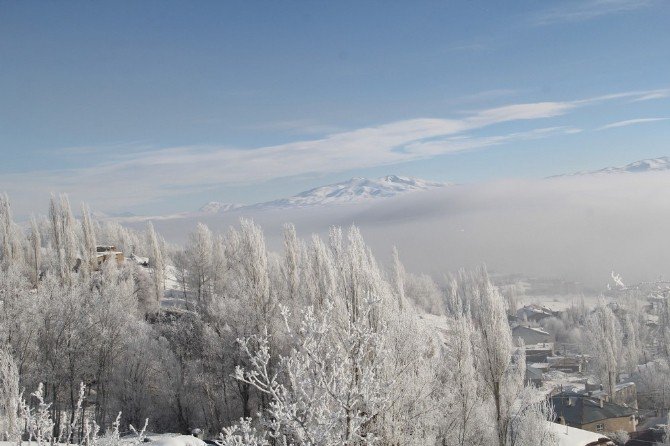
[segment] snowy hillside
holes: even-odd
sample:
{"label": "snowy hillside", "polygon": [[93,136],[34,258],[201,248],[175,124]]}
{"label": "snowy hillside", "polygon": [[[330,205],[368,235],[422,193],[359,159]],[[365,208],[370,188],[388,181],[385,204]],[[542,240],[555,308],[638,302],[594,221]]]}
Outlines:
{"label": "snowy hillside", "polygon": [[657,158],[641,160],[619,167],[608,167],[593,171],[582,171],[571,174],[561,175],[555,177],[586,175],[607,174],[634,173],[638,173],[670,170],[670,157],[665,156]]}
{"label": "snowy hillside", "polygon": [[253,205],[251,208],[283,208],[348,204],[362,202],[382,198],[388,198],[412,192],[432,189],[445,186],[447,183],[432,182],[410,177],[405,177],[393,175],[389,175],[378,179],[369,179],[356,177],[347,181],[319,187],[303,192],[291,197]]}

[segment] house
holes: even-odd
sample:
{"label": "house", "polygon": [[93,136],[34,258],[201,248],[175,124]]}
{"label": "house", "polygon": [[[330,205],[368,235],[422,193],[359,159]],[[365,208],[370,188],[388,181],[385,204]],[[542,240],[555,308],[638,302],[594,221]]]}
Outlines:
{"label": "house", "polygon": [[550,342],[550,334],[542,329],[520,325],[516,325],[512,330],[512,335],[514,340],[521,338],[526,345],[532,344],[545,343]]}
{"label": "house", "polygon": [[531,305],[527,305],[519,309],[516,314],[517,318],[522,321],[532,322],[536,323],[546,318],[555,316],[554,312],[553,312],[547,308],[532,304]]}
{"label": "house", "polygon": [[540,343],[538,344],[526,345],[525,348],[526,363],[544,363],[548,362],[548,358],[552,356],[553,352],[554,344],[552,343]]}
{"label": "house", "polygon": [[549,399],[558,423],[594,432],[615,432],[619,431],[632,432],[636,431],[636,410],[632,408],[605,401],[600,398],[593,397],[575,392],[565,391],[554,395]]}
{"label": "house", "polygon": [[543,382],[543,375],[542,370],[531,365],[527,365],[525,375],[525,382],[532,385],[537,388],[541,387]]}
{"label": "house", "polygon": [[148,257],[141,257],[134,254],[129,255],[129,259],[133,261],[140,266],[145,267],[149,267],[150,261]]}
{"label": "house", "polygon": [[576,373],[584,371],[584,365],[585,361],[583,356],[554,356],[546,358],[549,365],[550,369],[559,371],[567,373]]}
{"label": "house", "polygon": [[558,441],[557,446],[614,446],[615,444],[608,438],[603,435],[565,425],[552,422],[549,422],[549,429]]}
{"label": "house", "polygon": [[628,382],[616,384],[614,388],[614,395],[610,397],[607,391],[603,390],[602,386],[597,384],[591,384],[587,382],[585,386],[584,394],[597,398],[601,398],[607,401],[637,409],[638,407],[636,384],[632,382]]}
{"label": "house", "polygon": [[549,364],[547,363],[531,363],[530,366],[541,371],[543,373],[549,372],[550,370]]}
{"label": "house", "polygon": [[99,269],[100,265],[108,260],[114,258],[119,266],[123,264],[124,260],[124,255],[122,251],[117,250],[115,246],[107,245],[96,246],[96,265],[93,266],[97,269]]}

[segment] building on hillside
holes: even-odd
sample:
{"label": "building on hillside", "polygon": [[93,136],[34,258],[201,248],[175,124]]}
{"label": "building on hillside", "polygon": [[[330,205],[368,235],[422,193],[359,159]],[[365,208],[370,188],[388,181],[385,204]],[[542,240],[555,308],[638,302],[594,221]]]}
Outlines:
{"label": "building on hillside", "polygon": [[597,398],[601,398],[607,401],[637,409],[638,407],[636,384],[633,382],[620,383],[614,386],[614,395],[610,396],[606,390],[604,390],[602,386],[598,384],[591,384],[587,382],[585,386],[584,394]]}
{"label": "building on hillside", "polygon": [[527,345],[526,344],[525,348],[526,363],[547,363],[549,358],[553,355],[554,344],[549,342],[550,343],[543,343]]}
{"label": "building on hillside", "polygon": [[548,357],[547,361],[549,364],[550,369],[559,371],[567,373],[578,373],[584,371],[585,360],[583,356],[579,355],[580,356],[556,356]]}
{"label": "building on hillside", "polygon": [[123,252],[119,251],[115,246],[107,245],[100,245],[96,247],[96,265],[94,265],[94,269],[99,269],[102,264],[107,261],[114,258],[119,266],[123,264],[124,260],[125,260]]}
{"label": "building on hillside", "polygon": [[518,338],[522,339],[526,345],[536,344],[543,343],[547,343],[551,341],[551,335],[547,332],[539,328],[530,327],[522,325],[516,325],[512,330],[512,335],[515,342]]}
{"label": "building on hillside", "polygon": [[517,318],[521,321],[532,322],[537,323],[546,318],[555,316],[555,313],[548,309],[537,305],[531,304],[532,305],[527,305],[519,309],[516,314]]}
{"label": "building on hillside", "polygon": [[526,365],[525,380],[526,384],[532,385],[537,388],[541,387],[543,383],[543,375],[542,370],[531,365]]}
{"label": "building on hillside", "polygon": [[145,268],[150,266],[149,265],[150,261],[148,257],[141,257],[134,254],[131,254],[128,259],[133,261],[140,266],[145,267]]}
{"label": "building on hillside", "polygon": [[550,401],[558,423],[594,432],[615,432],[619,431],[634,432],[637,424],[636,415],[637,411],[630,407],[620,405],[597,398],[575,392],[562,392],[551,396]]}

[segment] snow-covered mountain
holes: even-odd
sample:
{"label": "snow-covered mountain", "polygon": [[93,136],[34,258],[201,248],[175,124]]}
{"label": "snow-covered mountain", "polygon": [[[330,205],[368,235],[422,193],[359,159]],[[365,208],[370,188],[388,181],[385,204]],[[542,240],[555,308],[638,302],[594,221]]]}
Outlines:
{"label": "snow-covered mountain", "polygon": [[247,208],[261,209],[272,208],[285,208],[347,204],[359,203],[382,198],[388,198],[408,193],[432,189],[445,186],[449,183],[433,182],[410,177],[405,177],[393,175],[389,175],[378,179],[369,179],[357,177],[343,182],[317,187],[303,192],[291,197],[248,206]]}
{"label": "snow-covered mountain", "polygon": [[207,214],[212,214],[220,212],[224,212],[236,209],[244,206],[240,204],[227,203],[223,203],[215,201],[211,201],[200,208],[199,212]]}
{"label": "snow-covered mountain", "polygon": [[391,175],[376,179],[369,179],[357,177],[343,182],[317,187],[288,198],[257,204],[253,207],[269,208],[276,208],[316,206],[356,203],[382,198],[388,198],[412,192],[431,189],[445,186],[446,183],[432,182],[414,178]]}
{"label": "snow-covered mountain", "polygon": [[559,175],[556,177],[586,175],[609,174],[632,173],[638,173],[670,170],[670,157],[665,156],[657,158],[641,160],[619,167],[608,167],[593,171],[582,171],[570,174]]}
{"label": "snow-covered mountain", "polygon": [[343,182],[317,187],[303,192],[291,197],[265,202],[248,205],[211,201],[201,207],[196,211],[182,212],[168,215],[136,216],[132,214],[113,216],[97,212],[96,217],[101,220],[110,219],[125,223],[137,222],[200,218],[235,212],[259,211],[275,209],[294,209],[316,206],[324,207],[333,205],[354,204],[398,196],[414,192],[429,190],[446,186],[451,183],[433,182],[416,178],[393,175],[389,175],[378,179],[354,178]]}

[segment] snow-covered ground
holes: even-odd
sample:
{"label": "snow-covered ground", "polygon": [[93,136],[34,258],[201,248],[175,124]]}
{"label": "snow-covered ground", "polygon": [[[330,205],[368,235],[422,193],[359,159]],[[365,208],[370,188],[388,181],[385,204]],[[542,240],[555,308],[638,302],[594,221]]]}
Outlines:
{"label": "snow-covered ground", "polygon": [[149,445],[162,446],[206,446],[205,442],[193,436],[188,435],[170,434],[148,434],[145,439],[145,443]]}
{"label": "snow-covered ground", "polygon": [[[160,446],[206,446],[205,442],[193,436],[173,433],[164,433],[160,434],[148,433],[144,436],[144,440],[141,444]],[[123,437],[116,442],[115,445],[108,443],[104,437],[100,438],[101,444],[112,446],[125,446],[137,443],[137,437],[131,436],[127,437]],[[6,441],[0,441],[0,446],[17,446],[18,443]],[[34,440],[33,442],[23,441],[22,445],[30,445],[34,446],[37,444]],[[57,446],[65,446],[65,443],[58,443]]]}

